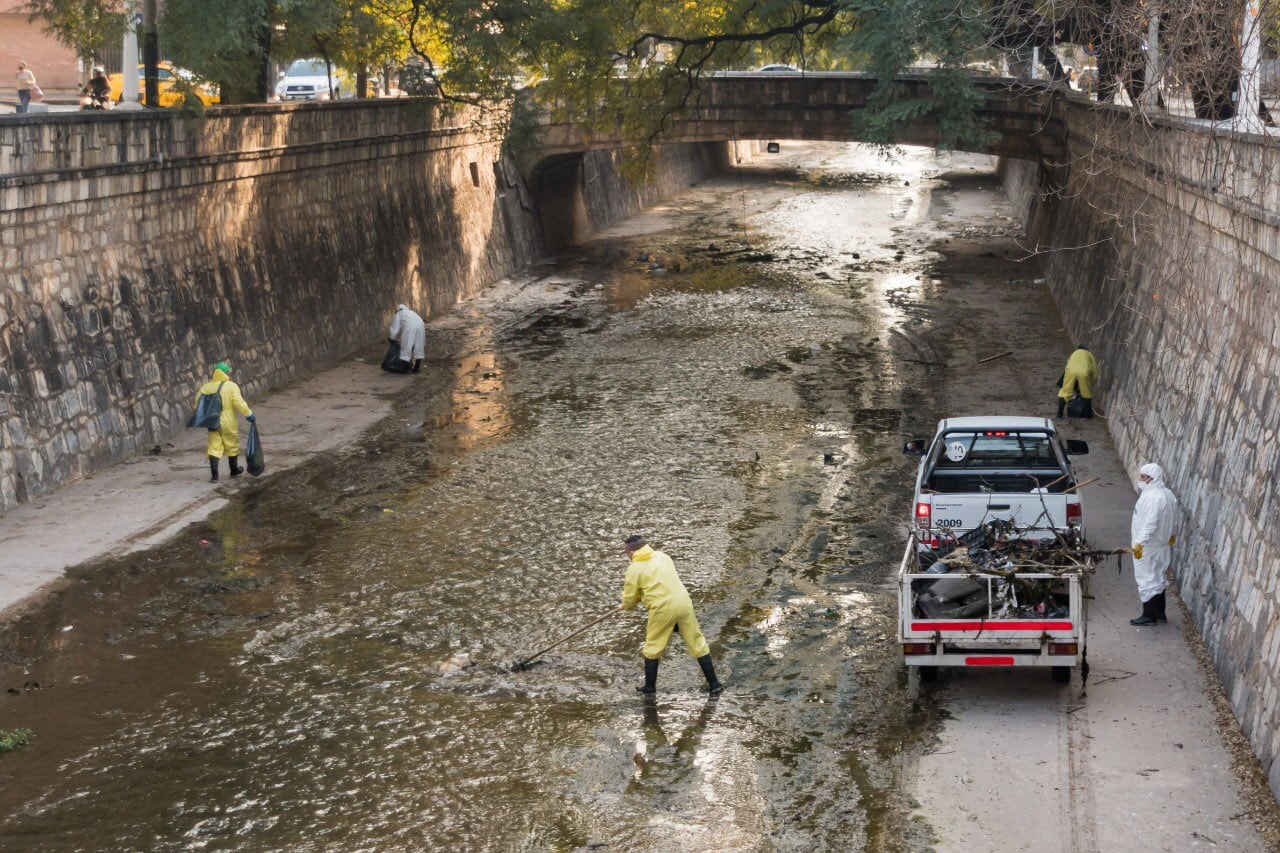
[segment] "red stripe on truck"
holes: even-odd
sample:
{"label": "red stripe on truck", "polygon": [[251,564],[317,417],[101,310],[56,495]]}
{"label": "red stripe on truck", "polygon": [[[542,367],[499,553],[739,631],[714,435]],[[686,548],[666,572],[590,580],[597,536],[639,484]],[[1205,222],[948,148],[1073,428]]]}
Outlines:
{"label": "red stripe on truck", "polygon": [[965,658],[965,662],[967,666],[1013,666],[1015,661],[1013,657],[1009,656],[973,656]]}
{"label": "red stripe on truck", "polygon": [[1003,620],[967,620],[963,621],[920,621],[911,623],[911,631],[1069,631],[1075,627],[1071,621],[1025,621]]}

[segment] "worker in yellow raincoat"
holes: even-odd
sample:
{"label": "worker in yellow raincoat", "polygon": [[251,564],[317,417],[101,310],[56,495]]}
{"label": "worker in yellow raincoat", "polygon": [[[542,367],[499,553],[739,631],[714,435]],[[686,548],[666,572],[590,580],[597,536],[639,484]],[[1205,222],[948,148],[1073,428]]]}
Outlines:
{"label": "worker in yellow raincoat", "polygon": [[648,546],[641,535],[632,535],[625,539],[624,548],[631,562],[626,572],[622,593],[621,609],[630,611],[642,603],[648,612],[646,639],[643,649],[645,664],[645,681],[637,690],[645,694],[655,694],[659,661],[674,630],[678,630],[690,654],[698,661],[712,695],[719,694],[723,688],[716,676],[708,645],[699,627],[689,595],[678,575],[669,556]]}
{"label": "worker in yellow raincoat", "polygon": [[1058,408],[1057,417],[1062,418],[1069,403],[1077,395],[1082,399],[1081,414],[1071,414],[1072,417],[1092,418],[1093,414],[1092,400],[1094,387],[1098,379],[1098,369],[1095,357],[1087,348],[1079,347],[1069,357],[1064,370],[1058,393]]}
{"label": "worker in yellow raincoat", "polygon": [[200,388],[196,396],[197,404],[201,395],[219,394],[221,401],[221,412],[218,429],[209,429],[207,452],[212,482],[218,482],[219,461],[223,456],[227,456],[231,478],[242,474],[238,457],[240,452],[238,430],[237,413],[246,417],[252,423],[256,418],[243,397],[238,385],[230,380],[231,367],[224,360],[216,364],[209,381]]}

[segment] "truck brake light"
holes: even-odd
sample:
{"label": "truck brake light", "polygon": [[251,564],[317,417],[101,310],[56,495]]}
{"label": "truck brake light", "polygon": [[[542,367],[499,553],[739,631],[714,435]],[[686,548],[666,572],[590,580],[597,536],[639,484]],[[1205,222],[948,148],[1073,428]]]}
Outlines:
{"label": "truck brake light", "polygon": [[1054,655],[1074,655],[1078,654],[1078,643],[1051,643],[1049,646],[1049,654]]}
{"label": "truck brake light", "polygon": [[1080,526],[1082,522],[1082,505],[1078,502],[1069,502],[1066,506],[1066,518],[1068,526]]}
{"label": "truck brake light", "polygon": [[917,502],[915,512],[918,528],[926,529],[930,526],[931,516],[931,504],[927,502]]}
{"label": "truck brake light", "polygon": [[934,645],[931,643],[904,643],[902,648],[904,655],[930,655],[934,654]]}

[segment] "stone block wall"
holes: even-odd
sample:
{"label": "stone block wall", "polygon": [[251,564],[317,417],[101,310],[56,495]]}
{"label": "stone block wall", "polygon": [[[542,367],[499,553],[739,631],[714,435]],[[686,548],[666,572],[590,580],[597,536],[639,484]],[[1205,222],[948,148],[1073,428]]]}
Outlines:
{"label": "stone block wall", "polygon": [[1071,153],[1066,162],[1042,164],[1008,161],[1001,164],[1006,189],[1038,246],[1049,283],[1072,337],[1099,356],[1108,426],[1132,475],[1146,460],[1160,463],[1183,508],[1182,531],[1173,557],[1177,584],[1206,643],[1242,727],[1268,773],[1272,790],[1280,796],[1280,540],[1271,529],[1280,507],[1280,146],[1276,140],[1161,122],[1133,121],[1119,109],[1074,102],[1062,105],[1070,129]]}
{"label": "stone block wall", "polygon": [[[11,119],[0,126],[0,511],[159,441],[186,422],[195,388],[220,358],[232,361],[250,399],[377,339],[398,301],[414,305],[425,315],[438,313],[537,256],[541,249],[536,199],[501,153],[500,139],[471,116],[405,100],[224,108],[197,119],[166,113],[74,114]],[[684,144],[666,149],[652,187],[635,189],[623,200],[602,197],[618,190],[610,152],[597,152],[603,182],[584,191],[604,225],[680,182],[708,174],[704,147]]]}

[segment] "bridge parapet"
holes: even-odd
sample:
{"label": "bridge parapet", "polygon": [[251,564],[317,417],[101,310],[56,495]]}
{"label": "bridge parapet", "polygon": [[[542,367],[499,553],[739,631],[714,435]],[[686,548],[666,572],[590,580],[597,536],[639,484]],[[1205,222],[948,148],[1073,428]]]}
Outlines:
{"label": "bridge parapet", "polygon": [[[866,141],[858,134],[855,116],[866,107],[878,83],[873,76],[859,73],[759,74],[734,73],[706,78],[687,109],[675,118],[672,129],[661,137],[662,142],[717,142],[739,140],[801,139],[819,141]],[[1068,128],[1057,107],[1062,99],[1049,85],[985,77],[977,82],[987,97],[977,112],[994,133],[990,141],[975,149],[980,153],[1030,160],[1065,158]],[[547,124],[542,137],[547,156],[604,148],[616,148],[626,144],[615,134],[595,132],[578,124]],[[939,141],[937,123],[926,117],[899,128],[898,142],[910,145],[935,146]],[[897,77],[895,84],[908,96],[926,95],[931,84],[927,75]]]}

